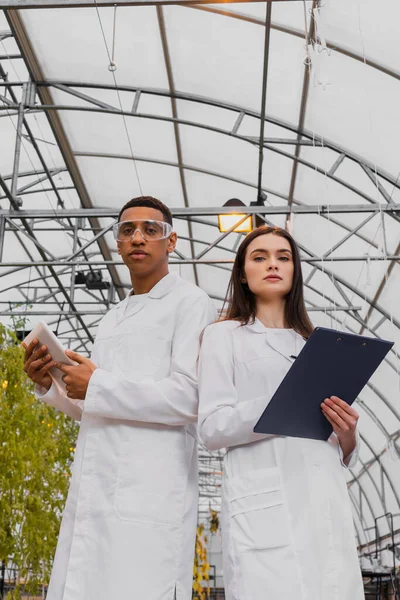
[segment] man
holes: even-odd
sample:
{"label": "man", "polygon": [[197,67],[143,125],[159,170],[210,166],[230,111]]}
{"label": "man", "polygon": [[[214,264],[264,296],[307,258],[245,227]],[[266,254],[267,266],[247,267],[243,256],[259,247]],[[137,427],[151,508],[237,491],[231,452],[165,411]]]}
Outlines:
{"label": "man", "polygon": [[[152,197],[140,197],[128,202],[122,209],[114,229],[119,253],[129,270],[133,290],[129,296],[106,314],[99,326],[91,360],[69,351],[67,355],[77,362],[75,367],[53,362],[45,347],[37,348],[37,339],[26,349],[25,370],[38,387],[37,391],[42,400],[81,421],[70,489],[62,523],[47,600],[190,600],[191,592],[197,508],[197,446],[195,436],[198,403],[196,369],[200,333],[215,317],[215,312],[207,295],[197,287],[168,272],[168,257],[175,249],[177,237],[172,228],[172,215],[165,205]],[[48,374],[52,365],[63,371],[67,394],[61,392]]]}

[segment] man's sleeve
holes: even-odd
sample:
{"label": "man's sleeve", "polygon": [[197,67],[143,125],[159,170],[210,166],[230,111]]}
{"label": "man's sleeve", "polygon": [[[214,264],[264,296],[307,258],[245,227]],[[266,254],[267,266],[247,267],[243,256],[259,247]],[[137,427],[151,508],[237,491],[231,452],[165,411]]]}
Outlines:
{"label": "man's sleeve", "polygon": [[54,379],[52,385],[48,391],[44,388],[40,386],[35,386],[35,394],[38,399],[64,413],[68,416],[78,421],[81,421],[82,412],[81,401],[74,401],[68,398],[63,389]]}
{"label": "man's sleeve", "polygon": [[187,297],[182,303],[172,343],[171,376],[158,381],[148,380],[135,381],[119,373],[114,373],[98,368],[91,377],[84,405],[84,412],[103,417],[152,423],[157,423],[173,426],[179,426],[197,421],[198,405],[197,376],[197,365],[200,335],[205,327],[216,318],[216,311],[207,295]]}

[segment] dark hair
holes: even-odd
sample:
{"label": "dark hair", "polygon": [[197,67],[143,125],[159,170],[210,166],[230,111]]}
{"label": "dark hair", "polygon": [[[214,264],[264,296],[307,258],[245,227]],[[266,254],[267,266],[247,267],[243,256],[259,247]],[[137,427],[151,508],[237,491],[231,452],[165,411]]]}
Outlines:
{"label": "dark hair", "polygon": [[162,212],[165,221],[172,225],[172,214],[170,210],[164,203],[157,199],[153,197],[149,196],[140,196],[132,199],[125,204],[121,209],[118,216],[118,222],[119,222],[124,211],[130,208],[137,207],[149,207]]}
{"label": "dark hair", "polygon": [[286,298],[285,311],[285,319],[287,326],[293,329],[305,338],[310,336],[314,328],[308,316],[304,302],[303,281],[299,251],[295,241],[291,235],[283,229],[276,227],[261,226],[255,229],[245,237],[238,249],[233,268],[224,305],[229,305],[222,320],[238,320],[244,325],[254,322],[256,314],[256,301],[255,296],[246,283],[241,282],[244,276],[244,267],[247,248],[252,241],[261,235],[272,234],[279,236],[288,240],[291,247],[294,265],[294,274],[292,287]]}

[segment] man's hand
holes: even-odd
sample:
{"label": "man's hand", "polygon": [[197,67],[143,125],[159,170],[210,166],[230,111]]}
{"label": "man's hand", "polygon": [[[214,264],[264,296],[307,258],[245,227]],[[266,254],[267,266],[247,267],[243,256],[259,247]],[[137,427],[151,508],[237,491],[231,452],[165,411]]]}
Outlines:
{"label": "man's hand", "polygon": [[43,387],[48,391],[52,384],[52,379],[48,369],[55,366],[55,363],[52,359],[51,355],[47,353],[47,348],[45,345],[39,346],[39,339],[34,339],[28,346],[22,341],[22,345],[25,350],[24,363],[24,370],[32,381],[36,384]]}
{"label": "man's hand", "polygon": [[64,373],[63,380],[66,385],[67,397],[74,399],[85,400],[87,389],[91,377],[97,366],[89,359],[84,357],[79,354],[69,350],[66,350],[66,356],[79,364],[72,366],[59,362],[55,362],[55,366]]}

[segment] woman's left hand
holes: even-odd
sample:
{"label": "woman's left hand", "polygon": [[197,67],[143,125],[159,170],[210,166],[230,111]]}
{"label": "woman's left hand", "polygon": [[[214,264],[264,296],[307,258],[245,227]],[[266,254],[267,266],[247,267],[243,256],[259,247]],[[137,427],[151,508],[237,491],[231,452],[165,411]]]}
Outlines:
{"label": "woman's left hand", "polygon": [[349,405],[346,402],[335,396],[331,396],[330,398],[325,399],[321,406],[322,411],[324,415],[333,427],[333,429],[339,440],[349,438],[355,437],[359,414]]}

